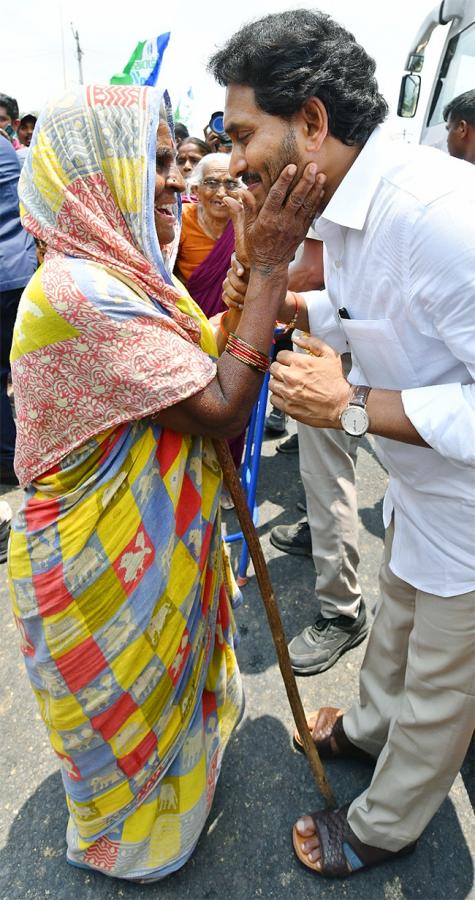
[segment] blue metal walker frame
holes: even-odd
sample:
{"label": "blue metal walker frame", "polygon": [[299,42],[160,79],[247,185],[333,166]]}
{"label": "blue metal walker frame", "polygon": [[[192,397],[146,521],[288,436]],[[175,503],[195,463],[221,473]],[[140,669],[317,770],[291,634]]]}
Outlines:
{"label": "blue metal walker frame", "polygon": [[[253,408],[248,427],[244,458],[241,468],[241,482],[246,495],[247,503],[252,515],[254,525],[258,525],[258,510],[255,502],[261,457],[261,453],[265,423],[269,378],[269,371],[264,378],[258,398]],[[241,531],[225,536],[224,540],[227,544],[243,540],[239,564],[237,581],[238,587],[247,584],[247,572],[249,557],[248,547]]]}

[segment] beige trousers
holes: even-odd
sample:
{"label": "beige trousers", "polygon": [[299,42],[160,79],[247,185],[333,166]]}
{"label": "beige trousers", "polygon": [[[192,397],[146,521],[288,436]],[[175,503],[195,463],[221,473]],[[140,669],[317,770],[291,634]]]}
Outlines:
{"label": "beige trousers", "polygon": [[377,609],[360,675],[360,701],[345,714],[343,722],[347,737],[361,748],[379,757],[371,784],[350,806],[348,820],[359,840],[374,846],[395,851],[417,839],[448,793],[464,759],[475,725],[475,591],[451,597],[441,597],[418,590],[395,576],[389,568],[393,529],[392,522],[386,533],[384,555],[380,575],[381,598]]}
{"label": "beige trousers", "polygon": [[307,514],[311,535],[313,559],[317,575],[316,590],[321,606],[321,613],[326,618],[333,618],[341,614],[353,618],[357,617],[361,600],[361,593],[357,577],[358,555],[358,514],[355,478],[357,440],[338,430],[315,428],[298,423],[300,471],[306,495]]}

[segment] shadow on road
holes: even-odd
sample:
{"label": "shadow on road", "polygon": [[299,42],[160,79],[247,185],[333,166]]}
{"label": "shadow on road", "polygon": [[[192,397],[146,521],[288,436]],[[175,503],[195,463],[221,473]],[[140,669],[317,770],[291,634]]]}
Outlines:
{"label": "shadow on road", "polygon": [[382,512],[383,506],[383,499],[379,499],[372,507],[367,507],[359,508],[359,516],[364,527],[371,534],[382,539],[384,538],[384,528]]}
{"label": "shadow on road", "polygon": [[[1,853],[2,897],[12,900],[44,898],[49,895],[56,899],[103,900],[143,896],[165,900],[210,900],[221,896],[231,900],[249,900],[254,897],[305,900],[316,897],[326,900],[340,896],[353,900],[389,898],[417,898],[443,900],[468,897],[472,884],[472,862],[451,801],[445,802],[421,839],[416,853],[406,860],[376,868],[336,884],[330,880],[321,880],[304,870],[294,859],[290,842],[290,828],[300,813],[322,807],[305,759],[291,748],[287,732],[277,719],[266,715],[246,720],[230,741],[211,814],[194,856],[183,870],[161,883],[147,886],[134,885],[68,867],[65,861],[66,810],[59,772],[44,781],[21,809],[11,827],[6,847]],[[349,800],[367,786],[372,770],[357,763],[332,763],[327,770],[339,802]]]}
{"label": "shadow on road", "polygon": [[461,770],[461,775],[473,811],[475,812],[475,735],[473,735],[463,764]]}

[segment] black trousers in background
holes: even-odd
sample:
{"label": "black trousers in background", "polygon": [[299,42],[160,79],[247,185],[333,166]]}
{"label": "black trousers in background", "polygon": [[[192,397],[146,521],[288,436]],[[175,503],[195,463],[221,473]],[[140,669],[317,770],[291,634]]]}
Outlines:
{"label": "black trousers in background", "polygon": [[0,462],[2,467],[10,468],[13,464],[15,449],[16,430],[9,399],[7,393],[8,376],[10,372],[10,355],[13,332],[18,306],[24,287],[9,291],[0,291]]}

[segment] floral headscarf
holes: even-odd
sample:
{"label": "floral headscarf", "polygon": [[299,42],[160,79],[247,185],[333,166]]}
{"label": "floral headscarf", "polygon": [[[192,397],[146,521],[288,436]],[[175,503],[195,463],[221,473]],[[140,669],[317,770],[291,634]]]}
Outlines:
{"label": "floral headscarf", "polygon": [[[153,209],[156,139],[161,107],[165,106],[170,121],[170,104],[168,96],[150,88],[111,86],[86,86],[78,91],[69,93],[47,105],[40,115],[19,185],[20,205],[24,227],[47,245],[48,250],[108,265],[132,279],[150,295],[155,296],[172,315],[176,312],[176,291],[169,292],[165,287],[172,284],[169,272],[178,245],[179,230],[173,246],[161,250],[156,234]],[[177,210],[181,218],[181,205],[178,199]]]}
{"label": "floral headscarf", "polygon": [[162,102],[169,109],[168,98],[152,88],[87,86],[47,106],[40,117],[20,181],[19,189],[23,226],[48,245],[46,260],[25,290],[19,309],[12,352],[12,368],[17,409],[17,442],[15,466],[21,483],[26,483],[90,437],[114,425],[156,413],[203,389],[215,375],[215,363],[200,348],[202,328],[197,310],[182,299],[169,274],[174,247],[162,254],[157,238],[154,219],[156,136]]}

